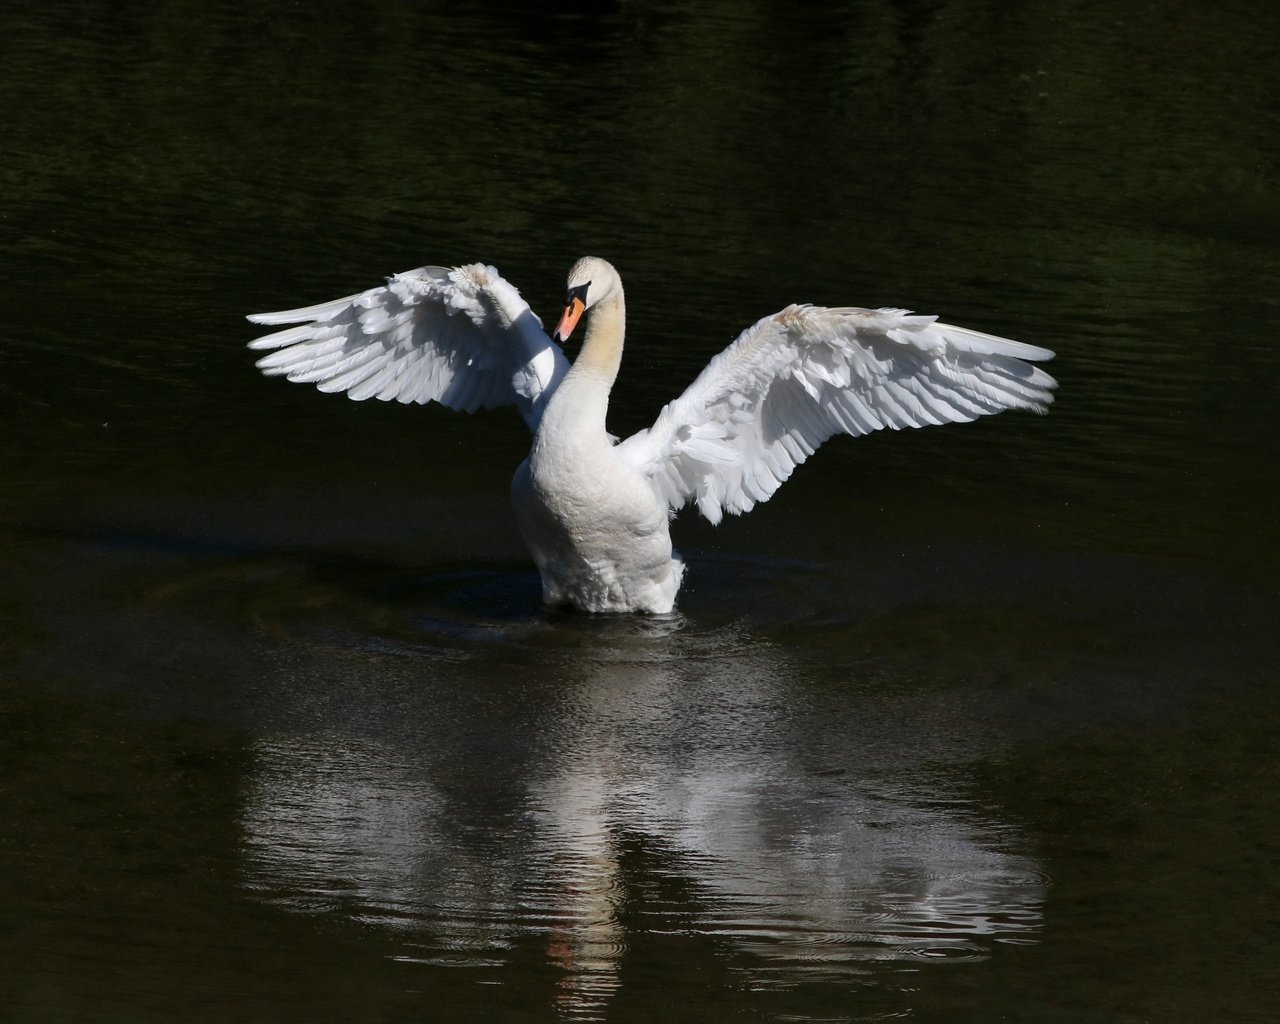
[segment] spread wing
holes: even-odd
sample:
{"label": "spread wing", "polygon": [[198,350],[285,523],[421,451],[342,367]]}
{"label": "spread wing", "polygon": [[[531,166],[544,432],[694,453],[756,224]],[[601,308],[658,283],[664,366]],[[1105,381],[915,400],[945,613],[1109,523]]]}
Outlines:
{"label": "spread wing", "polygon": [[857,436],[886,427],[894,429],[964,421],[1014,408],[1046,412],[1056,380],[1028,362],[1053,358],[1049,350],[937,322],[936,318],[894,309],[826,308],[795,304],[751,326],[711,362],[683,394],[663,408],[653,426],[626,439],[617,449],[648,477],[660,501],[674,511],[692,500],[707,519],[718,523],[725,512],[739,514],[766,500],[823,441],[839,432]]}
{"label": "spread wing", "polygon": [[545,402],[569,368],[565,357],[517,291],[490,266],[475,264],[456,268],[426,267],[391,276],[383,286],[317,306],[248,316],[257,324],[301,324],[251,341],[251,349],[273,350],[255,364],[267,375],[285,375],[292,381],[313,383],[324,392],[346,391],[353,400],[371,398],[423,404],[434,401],[463,412],[515,403],[531,430],[536,428]]}

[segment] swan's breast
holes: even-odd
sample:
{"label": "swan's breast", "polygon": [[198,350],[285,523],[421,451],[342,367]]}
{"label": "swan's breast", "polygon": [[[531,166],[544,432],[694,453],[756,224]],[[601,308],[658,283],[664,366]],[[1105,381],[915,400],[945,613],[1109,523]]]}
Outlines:
{"label": "swan's breast", "polygon": [[531,458],[522,463],[512,481],[512,496],[517,525],[541,573],[545,600],[551,604],[569,604],[591,611],[643,611],[663,613],[671,610],[684,566],[673,556],[665,509],[661,508],[646,481],[621,461]]}

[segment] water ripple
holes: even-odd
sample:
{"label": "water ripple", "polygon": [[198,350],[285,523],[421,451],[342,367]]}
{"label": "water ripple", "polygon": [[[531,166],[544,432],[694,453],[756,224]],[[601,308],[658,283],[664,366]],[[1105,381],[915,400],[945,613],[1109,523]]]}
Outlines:
{"label": "water ripple", "polygon": [[678,640],[681,659],[718,658],[742,653],[752,646],[757,628],[766,623],[769,630],[805,628],[823,617],[812,596],[824,591],[819,570],[805,564],[749,558],[709,557],[688,597],[689,615],[680,611],[664,616],[597,616],[547,608],[541,602],[540,582],[533,567],[480,565],[407,567],[320,555],[273,553],[224,559],[167,581],[149,594],[152,603],[199,603],[204,609],[223,607],[230,615],[245,616],[256,631],[265,636],[355,652],[411,658],[457,660],[504,653],[534,655],[586,651],[596,660],[626,662],[665,661],[671,657],[670,641]]}

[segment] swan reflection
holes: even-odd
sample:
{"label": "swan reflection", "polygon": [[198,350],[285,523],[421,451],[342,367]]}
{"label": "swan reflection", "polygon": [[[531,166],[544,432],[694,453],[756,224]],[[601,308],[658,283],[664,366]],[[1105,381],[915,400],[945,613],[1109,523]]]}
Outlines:
{"label": "swan reflection", "polygon": [[472,742],[488,727],[464,701],[438,705],[411,736],[286,736],[259,740],[243,812],[246,884],[275,904],[300,911],[335,913],[400,931],[400,957],[408,961],[498,970],[531,946],[561,970],[557,1000],[572,1016],[593,1017],[608,1003],[638,929],[709,943],[757,984],[792,984],[935,960],[984,957],[993,942],[1030,940],[1039,927],[1045,882],[1034,860],[1008,851],[1010,831],[933,788],[927,799],[886,771],[867,776],[812,759],[837,740],[859,745],[846,722],[833,723],[831,736],[804,735],[774,672],[740,658],[710,690],[690,686],[691,675],[720,673],[722,666],[669,662],[596,665],[593,678],[562,691],[516,736],[499,736],[480,757]]}

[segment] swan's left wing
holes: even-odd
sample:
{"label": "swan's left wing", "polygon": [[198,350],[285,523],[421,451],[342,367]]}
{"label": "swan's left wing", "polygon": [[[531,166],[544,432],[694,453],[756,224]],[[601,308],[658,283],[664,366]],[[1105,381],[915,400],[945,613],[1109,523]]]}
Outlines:
{"label": "swan's left wing", "polygon": [[567,360],[516,289],[490,266],[475,264],[454,268],[424,267],[389,277],[383,286],[317,306],[248,316],[259,324],[302,324],[252,341],[249,348],[274,350],[256,363],[264,373],[315,384],[322,391],[345,391],[355,400],[370,398],[422,404],[434,401],[465,413],[515,403],[531,429],[536,429],[544,403],[569,368]]}
{"label": "swan's left wing", "polygon": [[716,357],[681,396],[663,408],[653,426],[626,439],[616,449],[648,477],[660,501],[674,511],[692,499],[706,519],[718,523],[725,512],[739,514],[766,500],[823,441],[840,432],[856,436],[882,429],[968,421],[1014,407],[1044,413],[1052,400],[1053,377],[1028,363],[1053,358],[1049,350],[937,322],[936,318],[894,309],[828,308],[794,305],[758,322]]}

